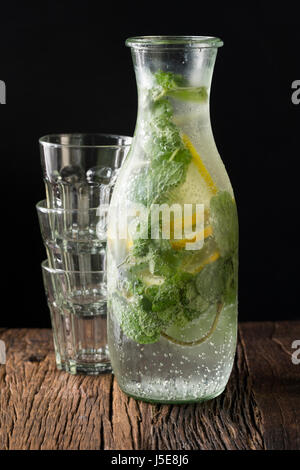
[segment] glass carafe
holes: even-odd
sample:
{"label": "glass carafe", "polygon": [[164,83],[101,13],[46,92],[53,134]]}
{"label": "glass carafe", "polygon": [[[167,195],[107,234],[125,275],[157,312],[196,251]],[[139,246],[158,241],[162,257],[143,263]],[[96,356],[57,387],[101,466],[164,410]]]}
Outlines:
{"label": "glass carafe", "polygon": [[131,38],[125,44],[131,48],[138,89],[138,115],[132,146],[119,175],[109,210],[108,234],[108,341],[113,371],[122,390],[129,395],[145,401],[164,403],[184,403],[202,401],[218,396],[224,389],[231,373],[236,347],[237,312],[238,222],[235,200],[229,179],[216,147],[210,123],[209,102],[211,80],[218,47],[222,46],[222,41],[213,37],[200,37],[151,36]]}

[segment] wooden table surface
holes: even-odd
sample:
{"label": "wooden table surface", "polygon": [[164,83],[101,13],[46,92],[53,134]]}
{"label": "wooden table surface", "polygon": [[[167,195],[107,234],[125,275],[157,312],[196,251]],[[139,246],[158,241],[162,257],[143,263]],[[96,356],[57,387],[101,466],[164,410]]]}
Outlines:
{"label": "wooden table surface", "polygon": [[234,367],[226,390],[219,398],[200,404],[180,405],[153,405],[136,401],[122,393],[112,375],[108,374],[96,377],[88,376],[74,376],[56,370],[51,333],[49,329],[0,329],[0,338],[5,342],[7,357],[6,365],[0,365],[0,449],[61,449],[172,450],[222,449],[300,449],[300,365],[292,363],[292,342],[300,339],[300,322],[271,322],[241,323],[239,327],[239,339]]}

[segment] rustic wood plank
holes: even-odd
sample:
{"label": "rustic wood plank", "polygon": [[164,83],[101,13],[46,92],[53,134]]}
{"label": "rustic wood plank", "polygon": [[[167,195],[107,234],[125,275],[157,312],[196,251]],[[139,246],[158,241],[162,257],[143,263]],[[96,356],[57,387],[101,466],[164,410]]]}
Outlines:
{"label": "rustic wood plank", "polygon": [[5,341],[7,349],[7,361],[6,366],[2,366],[2,372],[0,376],[0,449],[96,449],[110,447],[111,429],[109,415],[111,397],[110,392],[113,377],[109,374],[102,376],[100,381],[95,381],[93,377],[81,376],[73,376],[56,370],[51,334],[51,330],[8,330],[0,337]]}
{"label": "rustic wood plank", "polygon": [[296,339],[300,340],[300,322],[286,322],[242,323],[240,327],[241,333],[241,342],[246,354],[245,355],[250,376],[253,383],[253,392],[255,400],[261,412],[263,427],[263,439],[268,450],[300,450],[300,365],[292,364],[292,342]]}
{"label": "rustic wood plank", "polygon": [[216,399],[202,404],[182,405],[152,405],[136,401],[122,393],[112,375],[108,374],[99,377],[73,376],[56,370],[50,330],[0,329],[0,337],[6,343],[7,365],[0,365],[0,449],[152,449],[156,450],[225,449],[300,449],[299,417],[300,403],[300,367],[291,362],[291,341],[300,338],[300,322],[281,322],[277,323],[245,323],[240,325],[241,339],[238,345],[235,364],[226,392]]}
{"label": "rustic wood plank", "polygon": [[180,405],[152,405],[137,401],[124,395],[119,388],[112,375],[108,374],[97,377],[73,376],[56,370],[50,330],[7,329],[2,331],[0,337],[5,341],[7,349],[7,365],[0,368],[0,449],[151,449],[155,450],[232,449],[263,449],[265,445],[263,437],[262,418],[253,394],[245,357],[244,345],[239,344],[233,371],[226,392],[216,399],[202,404]]}

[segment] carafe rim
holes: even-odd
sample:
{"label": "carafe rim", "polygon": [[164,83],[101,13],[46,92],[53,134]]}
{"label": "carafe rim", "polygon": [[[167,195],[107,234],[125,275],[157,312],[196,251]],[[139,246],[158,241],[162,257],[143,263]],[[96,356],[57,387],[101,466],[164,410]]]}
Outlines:
{"label": "carafe rim", "polygon": [[164,49],[199,48],[217,48],[223,46],[223,42],[219,37],[201,35],[197,36],[191,35],[155,35],[151,36],[137,36],[126,39],[125,44],[127,47],[131,47],[141,49],[157,48],[158,49]]}

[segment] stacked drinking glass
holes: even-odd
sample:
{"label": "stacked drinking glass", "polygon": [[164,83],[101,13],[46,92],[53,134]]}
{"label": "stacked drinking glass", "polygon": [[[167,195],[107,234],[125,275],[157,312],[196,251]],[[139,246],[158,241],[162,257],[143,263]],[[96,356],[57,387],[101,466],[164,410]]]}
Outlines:
{"label": "stacked drinking glass", "polygon": [[60,134],[46,136],[40,139],[40,145],[43,173],[46,190],[46,199],[36,204],[42,236],[48,257],[42,264],[43,279],[48,303],[50,311],[57,367],[71,373],[97,374],[111,370],[107,346],[106,321],[106,228],[107,210],[118,172],[129,150],[132,138],[125,136],[98,134]]}

